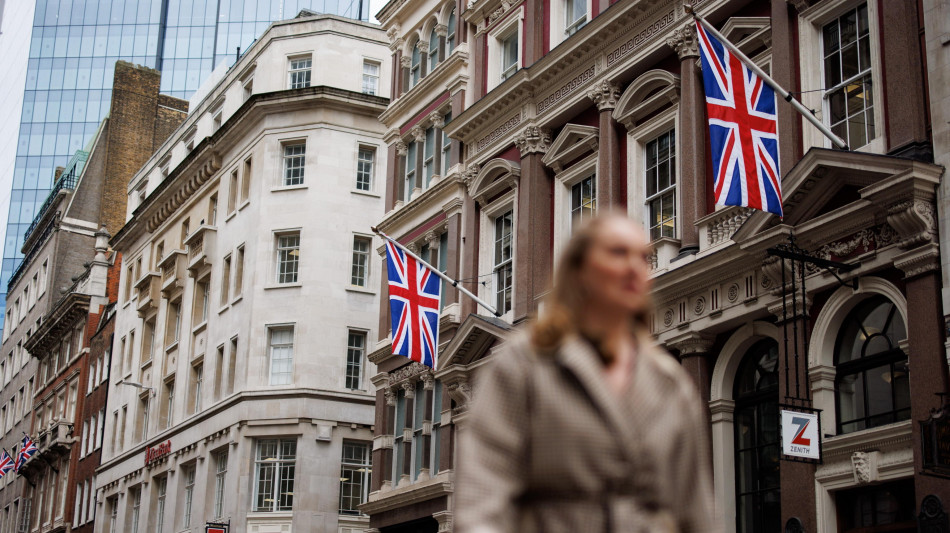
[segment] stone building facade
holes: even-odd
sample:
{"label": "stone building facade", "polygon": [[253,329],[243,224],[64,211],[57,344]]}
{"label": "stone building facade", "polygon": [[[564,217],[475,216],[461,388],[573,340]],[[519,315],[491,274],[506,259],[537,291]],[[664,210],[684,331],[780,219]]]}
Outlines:
{"label": "stone building facade", "polygon": [[[654,335],[691,373],[709,405],[716,493],[728,531],[911,531],[933,519],[945,526],[950,483],[925,461],[920,424],[942,407],[941,395],[950,392],[940,260],[947,233],[944,163],[948,148],[942,107],[947,92],[932,64],[946,64],[946,46],[937,46],[946,25],[946,10],[936,3],[869,0],[704,0],[691,4],[756,63],[797,96],[853,148],[839,151],[787,104],[777,103],[785,219],[743,208],[716,208],[699,55],[693,23],[680,0],[549,0],[448,2],[393,0],[378,15],[392,42],[394,101],[381,118],[388,129],[391,162],[381,229],[420,253],[502,311],[500,320],[446,286],[438,366],[432,371],[390,354],[386,299],[380,304],[379,341],[370,357],[378,366],[373,492],[364,508],[374,529],[382,532],[451,531],[454,445],[478,371],[509,331],[537,313],[549,288],[555,259],[576,225],[599,210],[620,209],[645,225],[653,241]],[[780,454],[779,405],[821,411],[822,464],[791,461]],[[818,259],[850,265],[833,273],[810,262],[803,271],[768,252],[791,242]],[[456,57],[441,42],[450,12],[456,17]],[[446,169],[429,162],[449,145]]]}
{"label": "stone building facade", "polygon": [[[8,289],[10,303],[2,348],[4,372],[8,373],[0,394],[4,401],[4,447],[12,451],[28,432],[37,442],[39,453],[17,476],[12,473],[1,478],[2,527],[20,531],[47,531],[81,527],[74,502],[80,481],[88,486],[84,493],[91,494],[91,470],[79,475],[75,469],[80,455],[79,440],[86,400],[85,388],[89,371],[88,340],[94,329],[87,329],[88,320],[96,320],[107,300],[107,272],[115,256],[97,255],[96,246],[107,246],[107,228],[118,231],[126,203],[109,192],[118,184],[124,186],[132,174],[122,164],[147,157],[185,116],[188,103],[158,94],[160,76],[157,71],[118,61],[115,70],[110,117],[104,120],[87,150],[79,152],[56,178],[56,185],[23,238],[24,261],[13,274]],[[88,408],[103,409],[105,397],[92,400]]]}
{"label": "stone building facade", "polygon": [[125,189],[129,201],[124,226],[111,241],[124,258],[115,317],[102,464],[97,473],[97,531],[203,531],[208,522],[229,522],[233,533],[320,531],[345,533],[363,530],[367,519],[357,510],[368,488],[374,403],[368,377],[374,371],[366,356],[367,340],[375,338],[379,271],[368,259],[375,242],[370,226],[382,213],[385,167],[383,131],[377,119],[389,102],[385,33],[376,26],[343,18],[304,12],[295,19],[273,23],[224,75],[208,86],[186,120],[144,164]]}

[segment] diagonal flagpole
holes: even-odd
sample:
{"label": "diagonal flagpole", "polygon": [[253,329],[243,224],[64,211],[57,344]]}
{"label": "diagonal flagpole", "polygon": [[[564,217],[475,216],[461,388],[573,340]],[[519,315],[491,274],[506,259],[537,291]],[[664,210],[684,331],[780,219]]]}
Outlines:
{"label": "diagonal flagpole", "polygon": [[477,303],[488,310],[497,317],[503,316],[496,309],[460,285],[458,280],[452,278],[444,274],[427,262],[412,252],[376,227],[371,227],[371,230],[378,235],[388,241],[408,255],[431,270],[435,274],[442,279],[452,284],[452,286],[471,298]]}
{"label": "diagonal flagpole", "polygon": [[797,111],[810,122],[836,146],[844,150],[849,150],[847,143],[833,132],[812,114],[812,112],[756,65],[730,41],[710,24],[701,16],[695,12],[692,6],[688,4],[683,6],[687,14],[691,15],[704,29],[715,37],[727,48],[740,59],[740,61],[757,75],[770,87],[785,99]]}

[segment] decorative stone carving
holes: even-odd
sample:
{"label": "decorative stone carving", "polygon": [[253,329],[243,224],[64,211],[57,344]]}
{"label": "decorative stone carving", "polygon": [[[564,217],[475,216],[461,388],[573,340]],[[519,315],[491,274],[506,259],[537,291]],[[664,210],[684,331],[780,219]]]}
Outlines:
{"label": "decorative stone carving", "polygon": [[428,122],[434,127],[440,129],[444,127],[444,116],[437,111],[433,111],[428,117]]}
{"label": "decorative stone carving", "polygon": [[649,268],[651,272],[658,268],[658,255],[655,248],[648,257]]}
{"label": "decorative stone carving", "polygon": [[861,484],[878,480],[878,465],[880,452],[875,451],[867,452],[857,451],[852,453],[851,457],[851,461],[855,482]]}
{"label": "decorative stone carving", "polygon": [[398,24],[393,24],[386,32],[387,36],[392,44],[398,39],[402,27]]}
{"label": "decorative stone carving", "polygon": [[706,301],[704,297],[700,295],[696,300],[694,304],[694,313],[698,316],[702,315],[705,309],[706,305]]}
{"label": "decorative stone carving", "polygon": [[489,16],[489,20],[488,25],[490,25],[500,18],[511,8],[514,2],[511,0],[502,0],[500,7],[494,10]]}
{"label": "decorative stone carving", "polygon": [[440,234],[435,231],[429,231],[425,234],[424,238],[426,242],[430,247],[430,249],[438,249],[440,238]]}
{"label": "decorative stone carving", "polygon": [[519,150],[522,158],[533,153],[546,153],[551,144],[551,136],[549,131],[535,126],[528,126],[520,135],[515,138],[515,143]]}
{"label": "decorative stone carving", "polygon": [[412,61],[410,56],[402,56],[400,59],[400,66],[407,69],[411,68]]}
{"label": "decorative stone carving", "polygon": [[901,239],[899,246],[906,249],[917,245],[935,241],[936,225],[934,206],[931,202],[921,199],[915,199],[899,203],[888,208],[887,221],[897,232]]}
{"label": "decorative stone carving", "polygon": [[387,387],[384,391],[384,395],[386,402],[388,406],[396,406],[396,394],[394,389]]}
{"label": "decorative stone carving", "polygon": [[667,309],[664,313],[663,318],[663,322],[666,327],[672,326],[674,319],[674,313],[672,309]]}
{"label": "decorative stone carving", "polygon": [[709,353],[714,341],[713,337],[701,333],[693,332],[689,332],[684,335],[670,340],[667,344],[667,346],[678,351],[681,357]]}
{"label": "decorative stone carving", "polygon": [[434,28],[435,33],[440,37],[446,37],[447,35],[447,30],[448,32],[447,26],[442,24],[437,24]]}
{"label": "decorative stone carving", "polygon": [[458,410],[462,410],[466,409],[471,397],[472,390],[466,378],[460,377],[455,380],[446,384],[446,390],[450,397],[456,404]]}
{"label": "decorative stone carving", "polygon": [[438,521],[438,533],[451,533],[453,526],[453,514],[449,511],[440,511],[431,515]]}
{"label": "decorative stone carving", "polygon": [[429,50],[429,43],[426,41],[421,39],[416,42],[415,46],[420,52],[423,55],[427,54]]}
{"label": "decorative stone carving", "polygon": [[929,494],[921,500],[920,511],[918,518],[919,531],[926,532],[943,532],[950,531],[950,520],[946,511],[939,497],[933,494]]}
{"label": "decorative stone carving", "polygon": [[728,287],[727,294],[727,299],[731,302],[735,302],[738,298],[739,292],[739,288],[738,284],[733,283]]}
{"label": "decorative stone carving", "polygon": [[903,271],[906,277],[908,278],[939,269],[939,251],[937,243],[931,243],[924,246],[919,247],[898,256],[894,257],[894,266]]}
{"label": "decorative stone carving", "polygon": [[434,384],[435,378],[431,371],[427,371],[421,375],[420,378],[423,382],[424,390],[430,391],[434,389]]}
{"label": "decorative stone carving", "polygon": [[671,37],[667,38],[667,43],[677,54],[680,60],[683,61],[692,58],[699,58],[698,43],[692,21],[686,25],[673,31]]}
{"label": "decorative stone carving", "polygon": [[809,7],[809,0],[786,0],[788,4],[792,5],[799,13]]}
{"label": "decorative stone carving", "polygon": [[415,384],[413,380],[408,380],[400,384],[404,391],[405,398],[410,399],[415,398]]}
{"label": "decorative stone carving", "polygon": [[420,248],[418,244],[413,242],[414,243],[408,243],[406,246],[407,250],[408,249],[413,253],[418,255]]}
{"label": "decorative stone carving", "polygon": [[615,108],[622,92],[618,85],[608,80],[604,79],[592,90],[588,92],[588,96],[595,104],[599,111],[612,110]]}
{"label": "decorative stone carving", "polygon": [[421,125],[417,125],[410,129],[410,133],[413,137],[415,141],[420,142],[424,142],[425,138],[425,130]]}
{"label": "decorative stone carving", "polygon": [[722,214],[709,221],[707,227],[707,243],[711,246],[729,240],[732,236],[752,213],[752,209],[741,207],[736,208],[729,208],[722,210]]}
{"label": "decorative stone carving", "polygon": [[396,153],[400,156],[406,156],[408,152],[408,148],[405,142],[400,140],[395,143]]}
{"label": "decorative stone carving", "polygon": [[480,170],[479,164],[471,163],[461,174],[461,180],[463,184],[467,189],[471,184],[477,176]]}

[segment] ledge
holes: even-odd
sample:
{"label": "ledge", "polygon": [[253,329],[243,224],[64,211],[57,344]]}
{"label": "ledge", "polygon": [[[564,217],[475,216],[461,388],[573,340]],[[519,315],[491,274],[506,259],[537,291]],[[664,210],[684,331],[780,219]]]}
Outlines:
{"label": "ledge", "polygon": [[451,471],[439,472],[436,477],[426,481],[419,482],[403,487],[398,487],[389,491],[378,491],[370,495],[370,501],[359,506],[361,512],[371,515],[396,509],[408,505],[454,493],[454,485],[451,479]]}

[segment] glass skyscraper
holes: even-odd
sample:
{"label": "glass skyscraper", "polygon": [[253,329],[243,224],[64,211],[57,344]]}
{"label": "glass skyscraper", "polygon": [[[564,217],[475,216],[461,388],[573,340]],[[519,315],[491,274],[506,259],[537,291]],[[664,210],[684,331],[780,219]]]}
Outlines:
{"label": "glass skyscraper", "polygon": [[[368,21],[370,0],[36,0],[27,74],[0,279],[0,306],[5,305],[5,294],[9,282],[20,262],[24,234],[52,188],[56,166],[65,166],[75,152],[86,145],[109,109],[114,63],[121,59],[162,71],[161,92],[188,100],[213,69],[222,63],[233,64],[240,50],[247,49],[272,21],[293,18],[303,9]],[[0,322],[5,314],[0,307]]]}

